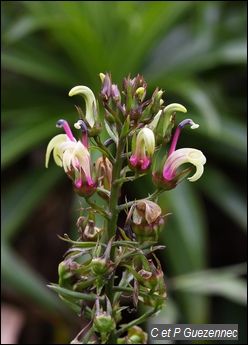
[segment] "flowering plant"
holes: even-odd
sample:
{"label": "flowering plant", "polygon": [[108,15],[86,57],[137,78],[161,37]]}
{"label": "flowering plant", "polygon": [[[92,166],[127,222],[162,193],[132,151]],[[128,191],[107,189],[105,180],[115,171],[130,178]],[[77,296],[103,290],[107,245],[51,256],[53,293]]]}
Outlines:
{"label": "flowering plant", "polygon": [[[92,91],[87,86],[76,86],[69,92],[69,96],[81,95],[85,102],[85,110],[77,107],[80,118],[73,126],[79,131],[79,140],[75,138],[66,120],[57,121],[57,127],[62,128],[66,134],[58,134],[48,144],[46,155],[46,167],[52,152],[56,164],[61,167],[72,181],[74,190],[80,196],[89,204],[77,221],[79,235],[77,240],[72,240],[66,234],[62,239],[70,243],[71,247],[66,253],[64,259],[59,265],[59,283],[50,285],[59,295],[61,299],[87,320],[87,324],[71,343],[80,343],[143,344],[147,343],[147,334],[138,326],[162,308],[166,299],[166,290],[163,272],[155,252],[165,247],[157,245],[159,232],[166,218],[156,201],[161,192],[175,188],[186,176],[191,183],[201,177],[206,159],[202,152],[193,148],[176,148],[182,128],[189,124],[193,130],[198,127],[191,119],[185,119],[176,126],[176,112],[186,113],[186,107],[176,103],[164,106],[163,91],[157,88],[150,98],[146,98],[147,85],[143,77],[139,75],[132,79],[128,76],[123,81],[122,91],[112,82],[111,75],[101,73],[100,77],[102,84],[100,97],[104,110],[104,115],[100,116],[99,106]],[[118,204],[124,182],[132,181],[151,173],[156,190],[145,199],[130,201]],[[140,303],[147,309],[141,316],[128,323],[122,323],[122,310],[136,310]],[[97,149],[101,155],[95,162],[91,153],[91,149]],[[126,210],[126,219],[123,225],[119,222],[119,214]],[[102,199],[101,205],[92,199],[96,194]],[[103,131],[110,137],[103,142],[101,136]],[[104,220],[99,227],[97,214]],[[185,169],[181,169],[185,163],[191,164]],[[192,176],[192,167],[196,170]]]}

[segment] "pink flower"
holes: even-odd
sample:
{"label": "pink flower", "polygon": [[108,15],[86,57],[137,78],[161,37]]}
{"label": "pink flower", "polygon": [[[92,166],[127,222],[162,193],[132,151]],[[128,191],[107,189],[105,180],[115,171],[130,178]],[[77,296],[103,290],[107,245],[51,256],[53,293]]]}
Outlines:
{"label": "pink flower", "polygon": [[66,133],[67,134],[60,134],[56,136],[49,142],[46,153],[46,166],[47,168],[51,152],[53,151],[53,155],[55,162],[58,166],[63,167],[68,176],[74,181],[74,185],[77,192],[82,195],[87,196],[93,193],[95,189],[95,183],[91,176],[91,161],[90,154],[86,145],[87,141],[84,132],[82,142],[75,139],[68,124],[66,120],[59,120],[57,123],[57,127],[63,127]]}
{"label": "pink flower", "polygon": [[193,148],[182,148],[176,150],[176,146],[182,129],[185,125],[191,125],[191,128],[194,129],[200,126],[196,124],[190,119],[186,119],[181,122],[178,126],[175,132],[168,154],[167,158],[163,166],[162,173],[154,172],[153,175],[153,182],[159,187],[165,189],[172,189],[191,171],[191,167],[182,171],[178,171],[179,167],[186,163],[190,163],[191,165],[195,166],[196,170],[193,176],[187,178],[191,183],[199,179],[202,175],[204,171],[204,165],[206,162],[206,158],[201,151]]}
{"label": "pink flower", "polygon": [[130,164],[131,166],[140,170],[144,171],[148,169],[151,163],[151,158],[154,153],[155,149],[155,138],[152,130],[148,128],[142,128],[139,132],[137,136],[136,142],[134,145],[133,152],[130,158]]}

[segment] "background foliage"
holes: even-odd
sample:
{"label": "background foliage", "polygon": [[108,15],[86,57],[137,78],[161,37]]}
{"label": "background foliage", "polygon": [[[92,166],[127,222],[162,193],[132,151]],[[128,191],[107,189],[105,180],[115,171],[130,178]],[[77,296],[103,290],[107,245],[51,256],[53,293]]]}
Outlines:
{"label": "background foliage", "polygon": [[[74,122],[77,117],[72,100],[66,95],[72,86],[80,84],[87,85],[97,94],[100,87],[98,72],[111,71],[114,81],[120,82],[126,74],[143,74],[151,91],[156,85],[165,90],[165,103],[176,102],[186,105],[189,116],[201,126],[193,133],[185,130],[179,145],[200,148],[207,157],[206,172],[199,182],[192,184],[185,182],[176,189],[163,195],[160,200],[165,211],[174,213],[168,219],[160,238],[167,248],[160,256],[165,270],[169,296],[167,306],[158,317],[160,322],[192,322],[239,323],[241,331],[240,343],[246,342],[245,322],[246,288],[244,277],[245,271],[246,207],[245,203],[246,141],[245,73],[246,63],[246,1],[176,1],[145,2],[97,1],[2,1],[2,92],[2,170],[3,174],[2,239],[2,274],[4,301],[18,306],[24,314],[26,322],[19,342],[67,342],[80,328],[71,314],[46,287],[46,283],[57,280],[57,266],[66,247],[55,235],[75,230],[75,220],[79,213],[79,200],[73,200],[70,183],[57,167],[44,168],[44,154],[47,142],[56,132],[55,121],[62,117]],[[135,190],[130,183],[126,189],[128,197],[142,197],[144,185],[152,191],[151,181],[142,179]]]}

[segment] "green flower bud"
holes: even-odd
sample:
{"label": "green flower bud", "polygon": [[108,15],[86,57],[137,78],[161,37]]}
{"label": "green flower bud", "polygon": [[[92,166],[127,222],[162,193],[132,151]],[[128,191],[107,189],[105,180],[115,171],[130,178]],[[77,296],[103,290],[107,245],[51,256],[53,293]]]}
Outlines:
{"label": "green flower bud", "polygon": [[148,126],[150,128],[154,131],[157,145],[161,144],[161,143],[165,145],[166,144],[170,141],[171,135],[172,130],[174,126],[174,122],[175,115],[177,111],[180,112],[186,113],[187,109],[183,106],[181,104],[173,103],[165,107],[163,111],[157,113],[153,120]]}
{"label": "green flower bud", "polygon": [[139,101],[143,101],[145,97],[146,93],[146,89],[144,87],[140,87],[136,90],[136,94],[139,100]]}
{"label": "green flower bud", "polygon": [[98,276],[98,275],[102,275],[104,274],[108,271],[108,267],[106,259],[102,258],[93,258],[91,262],[91,269],[94,274]]}
{"label": "green flower bud", "polygon": [[147,344],[148,337],[147,333],[143,331],[140,327],[136,326],[132,326],[128,331],[128,333],[126,337],[121,338],[117,339],[117,343],[120,344]]}
{"label": "green flower bud", "polygon": [[101,333],[109,333],[115,329],[116,328],[116,324],[113,318],[104,311],[105,312],[101,312],[95,317],[93,326],[95,331]]}

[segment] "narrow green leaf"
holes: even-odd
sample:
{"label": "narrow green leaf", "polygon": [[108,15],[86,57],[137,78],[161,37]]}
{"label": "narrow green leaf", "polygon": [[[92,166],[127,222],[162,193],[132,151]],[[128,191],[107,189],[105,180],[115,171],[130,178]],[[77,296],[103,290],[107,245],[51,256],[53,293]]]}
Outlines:
{"label": "narrow green leaf", "polygon": [[31,171],[24,175],[9,188],[7,193],[6,189],[3,193],[4,195],[4,202],[2,206],[3,215],[2,220],[2,238],[9,241],[12,240],[16,233],[20,230],[22,225],[49,190],[54,183],[57,182],[62,175],[62,172],[56,167],[47,170],[45,169]]}
{"label": "narrow green leaf", "polygon": [[87,293],[82,293],[66,289],[59,286],[55,284],[51,284],[53,285],[48,285],[49,288],[64,296],[74,297],[74,298],[83,300],[88,301],[95,301],[97,297],[98,296],[92,293],[86,294]]}
{"label": "narrow green leaf", "polygon": [[207,295],[218,295],[229,299],[235,302],[242,304],[246,304],[247,300],[247,285],[244,279],[238,278],[240,274],[246,274],[246,264],[239,264],[239,265],[221,268],[222,269],[215,269],[196,272],[176,277],[170,281],[170,287],[175,290],[190,291],[191,293]]}
{"label": "narrow green leaf", "polygon": [[27,302],[34,303],[40,308],[45,311],[50,313],[55,314],[61,313],[62,315],[66,315],[66,311],[61,303],[57,297],[51,293],[45,286],[45,281],[30,269],[26,263],[21,260],[4,242],[2,242],[1,249],[1,269],[2,281],[6,287],[14,293],[23,296]]}
{"label": "narrow green leaf", "polygon": [[247,230],[247,207],[245,199],[242,195],[240,189],[240,193],[233,182],[228,179],[224,174],[217,170],[211,167],[209,167],[202,181],[199,181],[199,186],[210,199],[214,203],[224,211],[228,217],[229,217],[239,224],[242,229],[246,232]]}
{"label": "narrow green leaf", "polygon": [[51,137],[55,132],[55,127],[53,119],[47,119],[35,125],[29,126],[29,128],[25,127],[12,128],[5,132],[2,137],[1,158],[1,166],[5,168],[16,160],[22,155],[31,149],[36,145],[40,143],[45,139]]}

